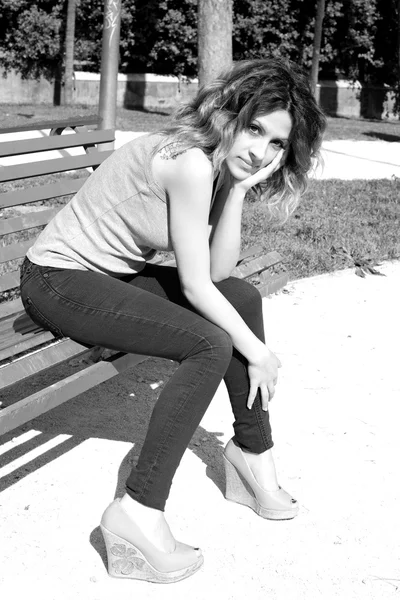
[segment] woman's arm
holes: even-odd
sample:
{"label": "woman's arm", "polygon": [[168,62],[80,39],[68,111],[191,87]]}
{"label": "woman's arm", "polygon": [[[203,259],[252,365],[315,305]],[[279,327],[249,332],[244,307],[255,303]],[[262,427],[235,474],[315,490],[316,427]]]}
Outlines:
{"label": "woman's arm", "polygon": [[223,329],[230,335],[233,345],[249,360],[255,359],[260,353],[265,351],[265,346],[250,330],[237,312],[213,284],[210,271],[209,214],[212,190],[212,165],[199,149],[192,149],[167,161],[163,161],[162,172],[157,168],[157,174],[166,190],[169,200],[169,228],[176,259],[182,290],[189,301],[200,314]]}
{"label": "woman's arm", "polygon": [[242,213],[245,194],[231,187],[229,178],[225,177],[224,183],[221,189],[217,192],[215,201],[210,216],[209,223],[211,227],[210,238],[210,269],[212,281],[220,281],[229,277],[236,265],[240,254]]}
{"label": "woman's arm", "polygon": [[276,356],[252,332],[235,309],[217,289],[211,279],[209,236],[209,217],[212,189],[212,166],[204,154],[198,149],[192,149],[169,160],[163,160],[157,155],[153,162],[154,174],[166,191],[169,201],[169,228],[183,293],[198,313],[227,332],[234,346],[248,361],[250,388],[247,405],[250,410],[254,402],[258,389],[260,389],[263,409],[268,410],[268,401],[273,397],[280,363]]}
{"label": "woman's arm", "polygon": [[237,264],[240,252],[242,214],[244,201],[247,191],[256,184],[267,179],[280,166],[283,155],[283,149],[276,156],[271,163],[243,180],[236,180],[226,171],[222,188],[217,194],[215,202],[211,212],[210,219],[211,232],[210,237],[210,265],[212,281],[218,281],[228,278]]}

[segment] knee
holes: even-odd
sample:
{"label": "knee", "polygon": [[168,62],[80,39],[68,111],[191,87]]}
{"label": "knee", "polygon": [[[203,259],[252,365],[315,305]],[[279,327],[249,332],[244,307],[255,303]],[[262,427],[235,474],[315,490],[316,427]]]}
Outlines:
{"label": "knee", "polygon": [[256,287],[250,283],[242,279],[232,277],[228,280],[230,287],[229,300],[231,303],[240,314],[246,313],[255,314],[262,312],[262,298],[260,293]]}
{"label": "knee", "polygon": [[231,339],[228,333],[219,327],[215,326],[214,330],[205,337],[206,342],[209,346],[211,352],[217,357],[223,361],[225,360],[229,364],[232,357],[233,347]]}
{"label": "knee", "polygon": [[203,330],[196,348],[192,353],[196,354],[200,353],[207,356],[212,359],[213,364],[221,363],[223,369],[228,367],[232,357],[233,347],[229,334],[217,326],[209,322]]}

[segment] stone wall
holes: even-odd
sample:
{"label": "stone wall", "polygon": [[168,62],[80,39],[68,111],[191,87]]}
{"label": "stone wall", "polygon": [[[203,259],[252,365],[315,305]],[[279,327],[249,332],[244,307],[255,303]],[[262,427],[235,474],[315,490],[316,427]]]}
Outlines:
{"label": "stone wall", "polygon": [[344,80],[332,81],[322,81],[319,82],[317,93],[317,99],[320,105],[328,115],[342,117],[359,117],[379,119],[394,118],[394,104],[395,104],[393,91],[389,87],[369,86],[362,86],[359,82],[353,83]]}
{"label": "stone wall", "polygon": [[[386,87],[362,87],[359,83],[353,84],[347,81],[321,81],[318,86],[317,99],[326,113],[332,116],[376,118],[377,119],[393,117],[394,100],[392,91]],[[170,109],[194,96],[198,86],[197,80],[187,81],[176,77],[147,74],[119,74],[118,78],[117,103],[118,107],[154,109]],[[9,103],[52,103],[55,95],[54,85],[46,80],[22,80],[19,75],[12,73],[1,80],[0,91],[0,104]],[[75,104],[93,106],[97,106],[98,102],[100,78],[98,74],[83,72],[75,72],[75,87],[73,99]]]}

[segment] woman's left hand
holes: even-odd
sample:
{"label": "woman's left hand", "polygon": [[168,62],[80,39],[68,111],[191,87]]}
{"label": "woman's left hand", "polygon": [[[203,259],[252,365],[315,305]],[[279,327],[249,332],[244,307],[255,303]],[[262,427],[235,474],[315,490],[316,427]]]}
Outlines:
{"label": "woman's left hand", "polygon": [[284,149],[281,149],[274,158],[267,166],[260,169],[256,172],[243,180],[237,181],[232,185],[236,188],[234,189],[239,189],[245,193],[253,187],[258,184],[265,181],[276,171],[282,166],[282,160],[284,152]]}

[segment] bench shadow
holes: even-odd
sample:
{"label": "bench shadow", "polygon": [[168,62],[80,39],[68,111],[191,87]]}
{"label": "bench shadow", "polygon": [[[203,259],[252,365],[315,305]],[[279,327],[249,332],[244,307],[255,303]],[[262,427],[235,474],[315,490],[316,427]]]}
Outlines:
{"label": "bench shadow", "polygon": [[[131,468],[135,465],[144,441],[152,411],[158,395],[154,391],[149,392],[149,382],[141,380],[145,377],[145,366],[136,365],[134,369],[102,384],[101,395],[97,387],[49,411],[1,437],[1,444],[5,450],[0,456],[0,466],[5,474],[0,479],[0,493],[60,457],[76,448],[91,438],[127,442],[133,445],[120,464],[113,498],[122,496],[125,492],[124,486]],[[223,455],[223,443],[219,438],[223,432],[210,432],[200,426],[194,434],[188,447],[206,466],[206,476],[210,478],[218,489],[223,493],[224,482]],[[106,565],[106,552],[100,528],[96,527],[89,535],[90,542]],[[146,389],[146,394],[140,394]]]}
{"label": "bench shadow", "polygon": [[368,131],[363,134],[365,135],[372,138],[377,139],[384,141],[391,142],[400,142],[400,135],[396,135],[375,131]]}
{"label": "bench shadow", "polygon": [[[77,399],[73,399],[60,406],[1,436],[1,445],[9,444],[9,449],[0,455],[0,468],[5,469],[10,466],[11,471],[0,478],[0,493],[9,487],[92,438],[133,443],[133,447],[123,459],[119,468],[115,496],[124,493],[124,484],[129,472],[136,462],[144,440],[151,412],[147,405],[138,419],[131,418],[139,411],[134,409],[131,416],[125,411],[123,419],[115,415],[116,407],[115,401],[109,411],[98,406],[91,406],[85,403],[83,410],[75,411],[79,406]],[[222,442],[218,438],[223,432],[210,432],[199,426],[188,447],[206,466],[206,474],[222,492],[223,487]],[[20,444],[18,438],[32,431],[37,432]],[[34,458],[23,460],[29,453],[33,454]],[[16,466],[11,465],[16,460]]]}

